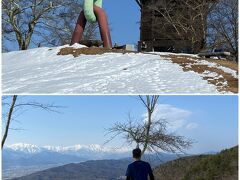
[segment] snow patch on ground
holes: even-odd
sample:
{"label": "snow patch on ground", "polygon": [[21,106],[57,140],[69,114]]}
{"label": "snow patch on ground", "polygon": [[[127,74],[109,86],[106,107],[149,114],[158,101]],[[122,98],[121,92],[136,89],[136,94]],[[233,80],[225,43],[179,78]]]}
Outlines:
{"label": "snow patch on ground", "polygon": [[[163,52],[150,52],[151,54],[155,54],[165,56],[176,55],[176,54],[177,53]],[[177,55],[180,56],[186,56],[190,58],[198,58],[200,57],[196,54],[190,54],[182,53],[178,53]]]}
{"label": "snow patch on ground", "polygon": [[204,71],[202,75],[205,77],[210,77],[214,79],[218,79],[222,77],[223,76],[219,76],[216,72],[212,72],[205,70],[207,71]]}
{"label": "snow patch on ground", "polygon": [[194,65],[207,65],[208,67],[212,67],[223,70],[225,73],[231,74],[234,78],[238,78],[237,71],[231,69],[226,67],[220,66],[218,64],[211,62],[209,62],[205,60],[198,60],[196,64],[195,62]]}
{"label": "snow patch on ground", "polygon": [[[161,94],[170,93],[168,94],[191,93],[219,93],[215,85],[210,84],[200,75],[193,71],[184,72],[181,66],[172,62],[167,58],[152,54],[142,54],[128,53],[124,54],[118,53],[106,53],[102,55],[81,55],[75,58],[71,55],[62,56],[56,55],[62,47],[69,47],[69,45],[52,48],[45,47],[23,51],[12,52],[3,54],[3,59],[2,84],[4,94],[47,94],[105,94]],[[74,48],[81,48],[85,46],[75,44]],[[206,76],[210,76],[208,72]]]}
{"label": "snow patch on ground", "polygon": [[238,78],[237,72],[236,71],[226,67],[220,66],[218,66],[218,69],[220,69],[227,73],[231,74],[234,78]]}

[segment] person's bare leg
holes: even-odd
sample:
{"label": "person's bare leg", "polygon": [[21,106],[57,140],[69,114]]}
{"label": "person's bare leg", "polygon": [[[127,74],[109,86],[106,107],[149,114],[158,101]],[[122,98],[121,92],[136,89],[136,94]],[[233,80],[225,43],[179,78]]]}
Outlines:
{"label": "person's bare leg", "polygon": [[108,25],[107,18],[105,11],[101,8],[95,5],[94,6],[94,12],[97,18],[98,22],[101,35],[101,38],[103,42],[104,46],[104,47],[108,48],[112,48],[112,43],[111,39],[110,32]]}
{"label": "person's bare leg", "polygon": [[83,34],[83,32],[85,28],[86,22],[87,22],[85,16],[84,17],[84,12],[82,11],[79,16],[77,22],[75,29],[73,33],[70,45],[72,45],[76,43],[79,43],[81,41]]}

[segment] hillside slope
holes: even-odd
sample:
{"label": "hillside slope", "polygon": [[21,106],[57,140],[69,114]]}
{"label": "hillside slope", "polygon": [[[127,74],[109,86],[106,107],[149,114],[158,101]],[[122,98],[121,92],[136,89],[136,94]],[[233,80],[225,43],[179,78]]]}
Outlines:
{"label": "hillside slope", "polygon": [[94,94],[105,93],[110,94],[125,93],[143,94],[166,93],[170,94],[183,93],[228,93],[237,92],[238,77],[237,64],[232,63],[230,66],[225,63],[216,63],[201,59],[194,55],[161,53],[150,53],[146,54],[140,53],[128,53],[120,51],[112,51],[96,48],[85,48],[81,45],[74,45],[73,47],[65,46],[50,48],[45,47],[23,51],[12,52],[3,54],[2,71],[2,86],[3,93],[8,94],[22,93],[26,94],[49,94],[53,93],[68,94],[68,93],[77,94],[81,93]]}
{"label": "hillside slope", "polygon": [[39,179],[44,180],[65,180],[69,179],[74,180],[78,180],[82,179],[87,180],[116,180],[123,176],[125,172],[125,167],[128,165],[129,161],[125,160],[119,161],[121,160],[100,160],[96,161],[88,161],[83,163],[75,164],[70,164],[38,172],[33,174],[18,178],[14,178],[13,180],[35,180]]}
{"label": "hillside slope", "polygon": [[157,180],[165,179],[164,180],[238,180],[238,146],[230,149],[222,151],[221,153],[214,155],[205,155],[186,157],[175,160],[167,163],[156,168],[154,171]]}
{"label": "hillside slope", "polygon": [[[52,177],[56,176],[60,179],[68,175],[68,171],[70,171],[78,176],[80,171],[85,171],[85,174],[94,173],[93,171],[100,171],[93,180],[97,179],[102,176],[107,177],[111,177],[113,178],[118,177],[118,170],[116,170],[116,174],[113,172],[105,171],[110,165],[106,162],[112,163],[114,162],[117,167],[122,167],[119,169],[124,169],[123,175],[124,175],[127,164],[133,160],[130,158],[131,152],[125,148],[117,149],[109,147],[104,147],[96,144],[85,146],[87,145],[61,146],[37,146],[32,144],[19,143],[7,146],[3,149],[2,156],[2,180],[25,176],[27,179],[29,174],[32,179],[38,179],[35,177],[40,177],[45,178],[46,173],[52,174]],[[142,158],[150,163],[154,167],[162,163],[173,160],[179,157],[179,155],[171,154],[161,153],[156,155],[152,154],[148,154]],[[53,173],[60,171],[58,168],[63,172],[59,176]],[[109,161],[100,161],[103,160],[107,160],[112,159]],[[55,167],[58,169],[49,169]],[[125,163],[121,163],[124,161]],[[96,168],[99,166],[100,168]],[[88,167],[87,169],[84,167]],[[68,164],[73,163],[70,165]]]}
{"label": "hillside slope", "polygon": [[[116,180],[125,179],[125,174],[128,164],[132,162],[132,158],[125,158],[118,160],[102,160],[90,161],[79,163],[74,163],[61,166],[33,173],[32,174],[17,178],[14,178],[14,180],[35,180],[39,179],[44,180],[67,180],[65,179],[72,180]],[[158,156],[152,155],[147,155],[142,159],[151,163],[152,167],[155,167],[162,163],[172,160],[177,158],[177,155],[171,154],[161,154],[161,160]]]}

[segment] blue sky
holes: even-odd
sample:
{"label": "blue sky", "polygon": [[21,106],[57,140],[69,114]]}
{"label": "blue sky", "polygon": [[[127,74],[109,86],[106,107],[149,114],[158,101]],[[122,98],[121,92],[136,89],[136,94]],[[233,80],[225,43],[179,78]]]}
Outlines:
{"label": "blue sky", "polygon": [[140,24],[139,25],[140,19],[140,10],[138,6],[135,1],[136,0],[121,0],[119,1],[103,0],[103,6],[108,16],[109,23],[110,23],[112,39],[113,43],[117,43],[122,44],[130,43],[134,44],[138,42],[140,36],[140,32],[139,28]]}
{"label": "blue sky", "polygon": [[[53,101],[56,105],[67,106],[62,109],[60,114],[44,112],[44,111],[33,109],[24,110],[17,118],[17,122],[12,122],[12,128],[24,128],[25,130],[19,131],[11,130],[7,139],[6,144],[10,144],[22,142],[39,145],[56,145],[66,146],[78,144],[103,144],[108,138],[104,136],[105,132],[104,129],[109,127],[117,121],[122,122],[126,121],[128,112],[131,112],[134,116],[142,121],[145,110],[139,101],[136,96],[25,96],[20,98],[20,102],[31,101],[32,100],[45,103]],[[198,153],[212,151],[216,151],[233,146],[238,144],[238,119],[237,96],[161,96],[159,100],[159,105],[155,113],[156,117],[164,116],[170,122],[169,130],[178,134],[194,140],[195,142],[192,148],[187,151],[190,153]],[[115,146],[120,147],[123,143],[123,139],[120,137],[110,143],[109,146]]]}

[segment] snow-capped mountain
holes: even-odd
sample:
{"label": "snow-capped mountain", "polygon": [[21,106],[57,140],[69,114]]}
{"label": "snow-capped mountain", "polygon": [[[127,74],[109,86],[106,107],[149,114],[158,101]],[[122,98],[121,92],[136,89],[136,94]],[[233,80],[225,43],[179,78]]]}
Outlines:
{"label": "snow-capped mountain", "polygon": [[23,143],[18,143],[16,144],[5,146],[2,152],[3,154],[3,167],[7,168],[15,166],[33,166],[37,165],[56,164],[65,164],[70,163],[81,162],[89,160],[114,159],[118,159],[132,156],[129,150],[125,148],[120,149],[116,149],[108,147],[104,147],[97,144],[87,145],[61,146],[43,146],[41,147],[36,145]]}
{"label": "snow-capped mountain", "polygon": [[9,149],[15,151],[20,151],[26,153],[34,154],[36,153],[40,153],[42,149],[39,147],[35,145],[23,143],[17,143],[12,145],[6,146],[6,149]]}
{"label": "snow-capped mountain", "polygon": [[42,147],[44,148],[51,151],[57,152],[64,153],[72,151],[80,151],[97,152],[105,152],[112,153],[110,152],[120,153],[127,152],[130,150],[126,148],[116,149],[102,146],[98,144],[92,144],[90,145],[80,145],[68,146],[62,147],[64,146],[46,146]]}
{"label": "snow-capped mountain", "polygon": [[72,146],[43,146],[41,147],[36,145],[23,143],[17,143],[15,144],[6,146],[5,149],[8,150],[16,151],[31,154],[35,154],[40,153],[44,151],[56,152],[59,153],[66,154],[74,152],[79,152],[79,153],[83,152],[94,153],[124,153],[129,152],[129,149],[125,148],[120,148],[122,149],[108,147],[102,146],[98,144],[84,145],[80,145],[80,144]]}

